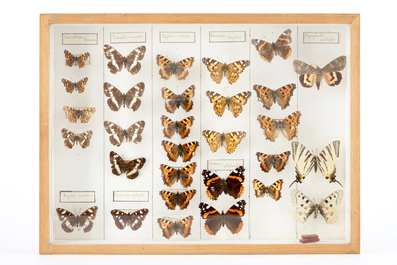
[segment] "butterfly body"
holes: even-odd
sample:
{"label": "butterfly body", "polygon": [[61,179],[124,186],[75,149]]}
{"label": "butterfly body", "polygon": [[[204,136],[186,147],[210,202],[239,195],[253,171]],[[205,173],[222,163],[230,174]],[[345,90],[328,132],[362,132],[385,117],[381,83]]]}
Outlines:
{"label": "butterfly body", "polygon": [[84,67],[87,60],[90,55],[88,52],[83,54],[79,56],[76,56],[70,53],[69,51],[65,50],[64,51],[67,66],[71,67],[74,65],[78,66],[80,68]]}
{"label": "butterfly body", "polygon": [[264,134],[267,140],[274,142],[278,136],[280,132],[289,140],[290,140],[297,136],[297,127],[299,124],[301,115],[300,111],[296,111],[291,114],[283,120],[279,120],[273,119],[263,115],[258,115],[258,120],[262,129],[264,130]]}
{"label": "butterfly body", "polygon": [[345,68],[346,64],[346,56],[340,56],[332,61],[324,67],[322,68],[318,66],[314,65],[310,65],[298,60],[293,61],[294,71],[301,76],[299,76],[299,81],[303,87],[309,88],[316,84],[318,90],[320,89],[320,85],[323,77],[329,86],[335,86],[340,84],[343,78],[340,72]]}
{"label": "butterfly body", "polygon": [[197,141],[191,142],[189,142],[185,144],[176,144],[169,141],[162,141],[162,145],[164,148],[170,161],[176,162],[179,156],[180,157],[182,158],[183,162],[187,162],[191,160],[197,147],[200,145]]}
{"label": "butterfly body", "polygon": [[203,57],[202,62],[207,68],[210,73],[211,79],[219,85],[224,76],[228,81],[230,85],[236,82],[239,78],[239,74],[241,74],[244,70],[244,69],[250,65],[250,61],[248,60],[242,60],[230,63],[229,64],[225,63],[220,63],[220,62],[210,58],[204,58]]}
{"label": "butterfly body", "polygon": [[93,114],[94,114],[96,110],[94,107],[88,108],[76,108],[65,106],[64,105],[63,109],[67,117],[70,122],[76,123],[79,118],[82,124],[83,123],[88,123],[88,122]]}
{"label": "butterfly body", "polygon": [[192,67],[194,61],[194,57],[189,57],[177,62],[172,62],[163,56],[161,55],[157,55],[156,59],[157,63],[158,66],[162,67],[159,71],[159,73],[162,79],[169,80],[172,75],[176,75],[174,76],[178,79],[176,80],[185,80],[189,73],[187,69],[191,67]]}
{"label": "butterfly body", "polygon": [[110,153],[110,160],[112,172],[115,175],[119,176],[124,173],[125,173],[127,178],[130,179],[134,179],[139,176],[139,171],[144,165],[146,161],[144,157],[132,160],[125,160],[119,155],[116,152],[112,151]]}
{"label": "butterfly body", "polygon": [[209,205],[205,203],[201,202],[199,206],[201,217],[206,220],[204,227],[207,233],[211,235],[215,235],[219,231],[221,227],[226,226],[233,234],[237,234],[242,230],[243,226],[243,222],[241,218],[245,213],[245,208],[246,202],[244,200],[239,201],[231,207],[230,207],[228,211],[219,213],[216,209]]}
{"label": "butterfly body", "polygon": [[88,78],[86,77],[77,82],[73,82],[69,80],[65,79],[63,79],[61,80],[64,85],[66,90],[69,93],[73,93],[71,92],[76,91],[79,93],[83,93],[85,89],[85,86],[88,80]]}
{"label": "butterfly body", "polygon": [[215,112],[219,117],[223,115],[224,111],[227,109],[232,112],[234,117],[238,117],[241,112],[243,111],[243,107],[242,106],[246,104],[251,95],[251,91],[246,91],[235,95],[231,97],[225,97],[220,94],[213,91],[207,91],[206,93],[207,97],[211,100],[209,101],[214,104],[213,108]]}
{"label": "butterfly body", "polygon": [[121,230],[122,230],[127,226],[129,225],[132,230],[135,231],[139,229],[142,225],[142,223],[145,219],[149,211],[148,209],[132,210],[123,210],[115,209],[110,212],[115,222],[116,227]]}
{"label": "butterfly body", "polygon": [[203,136],[206,140],[212,152],[217,152],[217,150],[222,146],[226,147],[225,148],[227,153],[229,154],[233,153],[239,144],[240,144],[241,140],[245,138],[246,134],[247,133],[243,131],[239,131],[227,133],[221,133],[214,131],[209,130],[205,130],[201,132]]}
{"label": "butterfly body", "polygon": [[145,85],[142,81],[131,88],[125,93],[123,93],[118,89],[109,83],[105,82],[103,88],[104,86],[104,93],[108,98],[107,103],[109,107],[112,111],[118,111],[122,107],[130,109],[134,111],[138,110],[141,104],[141,100],[139,98],[143,96]]}
{"label": "butterfly body", "polygon": [[79,215],[75,215],[69,211],[65,209],[61,208],[57,208],[56,211],[60,221],[62,222],[61,225],[62,228],[65,232],[70,233],[74,231],[74,229],[78,229],[82,228],[85,234],[86,233],[92,230],[93,224],[92,220],[96,219],[96,215],[98,208],[97,206],[93,206],[85,211],[81,214]]}
{"label": "butterfly body", "polygon": [[291,193],[292,202],[296,209],[294,213],[294,217],[297,221],[301,223],[305,223],[310,216],[310,215],[314,213],[313,217],[316,219],[319,213],[325,220],[327,224],[333,224],[338,220],[339,214],[336,208],[341,204],[344,194],[343,190],[338,190],[329,195],[318,204],[316,204],[312,201],[303,193],[297,190],[292,190]]}
{"label": "butterfly body", "polygon": [[180,234],[184,238],[188,237],[191,233],[191,227],[193,219],[193,216],[189,216],[187,217],[179,220],[173,221],[166,218],[158,218],[157,221],[163,233],[163,237],[170,239],[174,233]]}
{"label": "butterfly body", "polygon": [[295,90],[296,86],[295,84],[288,84],[276,90],[273,90],[264,86],[260,85],[254,85],[253,88],[256,91],[258,99],[263,103],[263,107],[269,110],[273,104],[274,103],[278,103],[282,110],[283,109],[287,108],[289,105],[290,100],[293,95],[293,91]]}
{"label": "butterfly body", "polygon": [[89,146],[93,133],[91,130],[78,134],[76,134],[72,132],[65,128],[64,128],[61,130],[62,136],[65,140],[64,141],[65,146],[69,148],[69,149],[73,148],[76,143],[77,143],[83,148],[85,148]]}
{"label": "butterfly body", "polygon": [[286,151],[286,152],[279,154],[274,155],[270,155],[259,152],[256,153],[257,159],[260,163],[260,167],[262,171],[268,173],[273,166],[277,171],[278,172],[282,171],[285,167],[288,159],[291,153],[290,151]]}
{"label": "butterfly body", "polygon": [[339,153],[340,141],[334,141],[328,145],[316,156],[311,153],[307,148],[298,142],[291,142],[293,158],[296,163],[295,170],[296,174],[294,182],[292,182],[290,186],[294,183],[301,183],[311,171],[313,168],[316,173],[318,168],[325,178],[327,180],[331,183],[335,182],[342,186],[342,185],[336,178],[336,165],[335,167],[336,158],[339,157]]}
{"label": "butterfly body", "polygon": [[242,184],[245,178],[244,173],[245,169],[242,165],[231,172],[227,178],[225,179],[220,178],[216,173],[204,169],[202,173],[204,183],[207,188],[206,195],[212,200],[217,200],[219,196],[223,193],[227,194],[231,196],[235,199],[240,198],[244,190],[244,186]]}
{"label": "butterfly body", "polygon": [[182,168],[174,168],[167,165],[162,164],[160,165],[160,169],[162,173],[162,177],[164,184],[168,186],[169,187],[171,187],[175,182],[180,181],[182,186],[185,188],[190,186],[193,180],[194,179],[190,176],[195,173],[195,171],[197,164],[194,162]]}
{"label": "butterfly body", "polygon": [[177,108],[181,107],[187,112],[191,110],[193,106],[193,101],[191,100],[194,95],[195,86],[193,85],[186,89],[181,95],[177,95],[167,88],[164,87],[162,90],[162,96],[166,101],[165,106],[166,110],[170,113],[174,113]]}
{"label": "butterfly body", "polygon": [[196,193],[196,190],[192,189],[194,190],[190,190],[183,192],[179,192],[163,191],[165,190],[161,191],[160,192],[161,197],[165,200],[165,204],[169,210],[175,210],[176,206],[180,206],[180,210],[186,209],[189,204],[190,200],[193,198]]}
{"label": "butterfly body", "polygon": [[254,179],[253,182],[254,187],[255,195],[257,198],[266,196],[267,195],[269,196],[276,201],[278,201],[281,197],[281,192],[283,181],[284,180],[280,179],[269,186],[265,186],[263,183],[256,179]]}
{"label": "butterfly body", "polygon": [[263,40],[257,39],[252,39],[251,43],[253,44],[259,53],[260,57],[265,61],[270,63],[274,57],[278,55],[284,59],[284,60],[290,57],[292,50],[289,44],[292,42],[291,34],[291,30],[287,29],[281,34],[275,43],[274,42],[270,43]]}
{"label": "butterfly body", "polygon": [[143,60],[146,50],[146,46],[141,46],[135,49],[131,52],[125,57],[119,53],[116,49],[106,43],[104,46],[104,52],[106,59],[110,60],[107,65],[111,73],[114,74],[121,71],[124,68],[133,75],[137,74],[141,68],[141,64],[139,61]]}

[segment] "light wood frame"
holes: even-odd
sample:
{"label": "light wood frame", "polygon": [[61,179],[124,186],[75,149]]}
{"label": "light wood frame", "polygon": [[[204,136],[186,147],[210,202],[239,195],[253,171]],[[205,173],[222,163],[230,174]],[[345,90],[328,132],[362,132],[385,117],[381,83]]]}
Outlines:
{"label": "light wood frame", "polygon": [[[176,16],[172,14],[41,14],[40,19],[40,210],[40,235],[39,250],[40,254],[322,254],[334,254],[338,253],[351,254],[360,254],[360,14],[180,14]],[[350,197],[350,244],[218,244],[187,244],[175,245],[171,248],[166,244],[127,245],[121,244],[87,244],[83,246],[71,244],[50,244],[50,237],[50,125],[50,24],[71,24],[142,23],[224,23],[255,24],[253,23],[272,24],[350,24],[350,62],[351,69],[350,86],[351,90],[350,115],[350,170],[351,174]]]}

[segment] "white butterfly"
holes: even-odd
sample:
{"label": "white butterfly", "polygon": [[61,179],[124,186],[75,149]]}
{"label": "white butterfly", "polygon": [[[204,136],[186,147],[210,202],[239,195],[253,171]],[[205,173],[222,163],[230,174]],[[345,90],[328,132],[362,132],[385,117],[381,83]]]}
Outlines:
{"label": "white butterfly", "polygon": [[331,183],[336,182],[342,186],[340,182],[336,180],[336,169],[335,162],[337,157],[339,157],[339,151],[340,141],[334,141],[323,149],[316,157],[304,146],[298,142],[291,142],[292,148],[293,158],[296,163],[295,170],[296,174],[296,178],[289,187],[291,187],[293,183],[301,183],[311,171],[314,166],[314,172],[317,172],[317,167],[328,181]]}
{"label": "white butterfly", "polygon": [[303,193],[297,190],[292,190],[291,193],[292,202],[296,209],[294,213],[294,217],[297,221],[301,223],[305,223],[311,214],[314,212],[314,218],[317,218],[319,212],[323,216],[327,224],[332,224],[336,222],[339,218],[339,214],[336,208],[341,204],[344,194],[343,190],[338,190],[334,192],[322,200],[320,204],[316,204],[312,201]]}

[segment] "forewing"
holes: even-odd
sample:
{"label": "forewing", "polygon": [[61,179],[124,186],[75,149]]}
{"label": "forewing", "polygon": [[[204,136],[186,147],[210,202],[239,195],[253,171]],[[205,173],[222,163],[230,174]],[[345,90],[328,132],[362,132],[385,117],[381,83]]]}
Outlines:
{"label": "forewing", "polygon": [[114,151],[111,151],[109,155],[112,172],[115,175],[119,176],[123,173],[124,173],[126,168],[124,159]]}
{"label": "forewing", "polygon": [[220,133],[213,131],[209,130],[206,130],[202,131],[202,134],[206,140],[209,146],[209,147],[212,152],[216,152],[222,144],[221,137],[222,136]]}
{"label": "forewing", "polygon": [[134,142],[136,144],[140,143],[142,140],[142,133],[145,127],[145,121],[141,120],[143,121],[139,121],[131,125],[127,130],[126,141],[130,142]]}
{"label": "forewing", "polygon": [[266,87],[261,85],[254,85],[253,88],[256,91],[259,102],[260,101],[263,103],[263,107],[267,109],[267,110],[271,110],[270,109],[273,104],[274,100],[273,93],[274,93],[272,89]]}
{"label": "forewing", "polygon": [[146,51],[146,47],[144,46],[140,46],[128,54],[126,58],[126,62],[125,66],[128,72],[129,72],[133,75],[137,74],[140,70],[141,68],[141,64],[139,61],[143,59]]}
{"label": "forewing", "polygon": [[175,74],[177,80],[185,80],[189,73],[186,69],[191,67],[194,61],[194,58],[192,57],[188,57],[190,58],[186,58],[176,63]]}
{"label": "forewing", "polygon": [[119,147],[123,142],[124,140],[124,132],[122,128],[116,124],[112,122],[108,121],[104,121],[104,126],[107,133],[110,134],[109,139],[109,140],[111,144]]}
{"label": "forewing", "polygon": [[[89,131],[84,132],[78,135],[78,141],[81,147],[84,148],[88,147],[90,143],[91,138],[92,138],[93,133],[90,129]],[[65,144],[66,146],[66,143]]]}
{"label": "forewing", "polygon": [[206,195],[212,200],[217,200],[217,198],[221,195],[224,190],[225,185],[224,184],[224,180],[219,177],[216,173],[203,169],[202,173],[204,184],[207,188]]}
{"label": "forewing", "polygon": [[323,149],[318,155],[317,158],[317,165],[323,175],[330,183],[334,182],[338,182],[341,185],[336,179],[336,164],[335,166],[336,158],[340,156],[339,155],[340,141],[334,141]]}
{"label": "forewing", "polygon": [[339,214],[336,208],[340,205],[343,199],[344,194],[343,190],[337,190],[331,194],[326,198],[319,204],[319,211],[320,213],[324,218],[327,224],[331,224],[335,223],[338,219],[339,218]]}
{"label": "forewing", "polygon": [[196,141],[192,142],[189,142],[181,146],[181,150],[182,154],[183,162],[187,162],[191,160],[197,147],[199,146],[199,143]]}
{"label": "forewing", "polygon": [[261,58],[263,60],[270,63],[274,57],[275,52],[272,46],[272,43],[267,42],[263,40],[257,39],[252,39],[251,43],[253,44],[258,51]]}
{"label": "forewing", "polygon": [[141,99],[138,98],[141,97],[142,97],[144,92],[145,86],[146,85],[142,82],[140,82],[135,85],[129,90],[127,92],[125,95],[125,107],[134,111],[137,111],[139,108],[141,104]]}
{"label": "forewing", "polygon": [[104,90],[104,94],[109,98],[107,101],[107,103],[109,107],[112,111],[117,111],[122,107],[123,103],[123,95],[121,91],[117,88],[110,84],[106,82],[105,82],[103,86]]}
{"label": "forewing", "polygon": [[289,84],[280,88],[275,91],[275,99],[277,103],[281,106],[281,109],[284,109],[288,107],[292,96],[293,96],[293,92],[296,88],[296,85],[294,84]]}
{"label": "forewing", "polygon": [[243,110],[243,108],[242,106],[246,104],[251,95],[251,93],[250,91],[247,91],[240,93],[233,96],[234,97],[229,98],[229,110],[232,111],[233,115],[236,119]]}
{"label": "forewing", "polygon": [[225,137],[226,144],[225,149],[226,147],[226,152],[229,154],[233,153],[242,140],[243,139],[245,138],[246,134],[246,132],[242,131],[238,131],[234,132],[231,132],[226,134]]}
{"label": "forewing", "polygon": [[274,155],[274,167],[277,171],[278,172],[282,171],[285,167],[289,157],[291,153],[290,151],[287,151],[283,153],[278,155]]}
{"label": "forewing", "polygon": [[202,58],[202,62],[207,68],[210,73],[212,80],[218,84],[220,83],[224,75],[223,74],[222,68],[224,67],[224,64],[220,63],[220,62],[210,58]]}
{"label": "forewing", "polygon": [[297,126],[299,125],[300,121],[301,114],[300,111],[296,111],[291,114],[282,121],[282,131],[284,136],[289,140],[290,140],[297,136]]}
{"label": "forewing", "polygon": [[226,76],[229,82],[229,84],[233,84],[234,83],[239,79],[239,74],[241,74],[244,70],[244,69],[250,65],[250,61],[248,60],[240,60],[242,61],[238,61],[228,64],[228,71]]}
{"label": "forewing", "polygon": [[281,191],[283,183],[283,181],[284,180],[280,179],[274,183],[270,186],[268,188],[269,192],[269,196],[276,201],[278,201],[281,197]]}
{"label": "forewing", "polygon": [[305,223],[309,217],[315,210],[315,204],[305,195],[301,192],[297,190],[292,190],[291,193],[292,204],[297,208],[294,212],[294,217],[297,221],[301,223]]}
{"label": "forewing", "polygon": [[273,155],[270,155],[259,152],[256,153],[257,159],[260,163],[260,166],[261,170],[267,173],[268,173],[273,165],[272,160],[273,162]]}
{"label": "forewing", "polygon": [[226,104],[226,98],[220,94],[213,91],[207,91],[206,94],[209,99],[212,104],[213,102],[213,108],[215,112],[218,116],[222,116],[225,110]]}
{"label": "forewing", "polygon": [[116,49],[111,46],[107,44],[105,44],[104,47],[104,52],[106,59],[110,60],[107,65],[109,69],[112,74],[116,74],[118,72],[122,70],[124,63],[124,58]]}
{"label": "forewing", "polygon": [[276,49],[275,53],[284,59],[285,59],[289,58],[292,52],[292,50],[289,44],[292,42],[291,34],[291,30],[289,29],[287,29],[280,35],[275,44]]}
{"label": "forewing", "polygon": [[227,188],[226,193],[233,197],[235,199],[241,197],[241,196],[244,191],[244,187],[242,183],[243,183],[245,178],[244,173],[245,169],[242,165],[231,172],[224,182],[226,182],[226,186]]}
{"label": "forewing", "polygon": [[264,135],[265,135],[267,140],[273,141],[274,143],[278,136],[280,131],[277,127],[277,121],[269,117],[262,115],[258,115],[258,118],[257,118],[260,124],[260,126],[264,131]]}
{"label": "forewing", "polygon": [[97,206],[93,206],[82,213],[79,217],[79,219],[78,226],[83,228],[84,234],[92,230],[93,224],[92,219],[93,221],[96,217],[96,215],[98,208]]}
{"label": "forewing", "polygon": [[131,180],[136,178],[139,174],[139,170],[143,167],[146,161],[146,159],[142,157],[130,161],[125,165],[125,169],[126,177]]}
{"label": "forewing", "polygon": [[64,128],[61,130],[62,136],[65,140],[64,141],[65,146],[69,148],[70,149],[75,145],[76,141],[76,134],[72,132],[65,128]]}
{"label": "forewing", "polygon": [[74,214],[67,210],[62,208],[57,208],[56,211],[59,219],[62,223],[61,224],[62,229],[66,232],[69,233],[73,231],[77,226],[76,217]]}

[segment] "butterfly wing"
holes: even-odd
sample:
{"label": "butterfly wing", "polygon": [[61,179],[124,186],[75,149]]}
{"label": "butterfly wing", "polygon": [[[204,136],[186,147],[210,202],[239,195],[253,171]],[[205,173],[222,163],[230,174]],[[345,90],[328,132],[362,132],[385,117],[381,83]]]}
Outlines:
{"label": "butterfly wing", "polygon": [[243,221],[241,217],[243,217],[245,213],[245,207],[246,203],[245,200],[241,200],[236,203],[231,207],[229,209],[225,214],[226,215],[226,219],[225,223],[227,228],[233,233],[231,234],[236,234],[240,232],[242,230],[243,226]]}
{"label": "butterfly wing", "polygon": [[140,143],[142,140],[142,133],[145,127],[145,121],[141,120],[143,121],[139,121],[133,124],[127,129],[126,140],[126,141],[130,142],[134,142],[136,144]]}
{"label": "butterfly wing", "polygon": [[250,91],[246,91],[235,95],[228,100],[228,107],[231,112],[232,110],[233,116],[237,118],[242,111],[243,111],[243,107],[242,106],[246,104],[251,95],[251,93]]}
{"label": "butterfly wing", "polygon": [[204,226],[205,229],[207,233],[211,235],[215,235],[219,231],[223,224],[221,220],[221,215],[216,209],[209,205],[205,203],[201,202],[199,205],[200,213],[201,217],[206,220]]}
{"label": "butterfly wing", "polygon": [[244,187],[242,183],[243,183],[245,178],[244,173],[245,169],[242,165],[231,172],[225,181],[226,185],[226,193],[233,197],[235,199],[240,198],[244,190]]}
{"label": "butterfly wing", "polygon": [[125,168],[126,177],[131,180],[136,178],[139,174],[139,170],[143,167],[146,161],[146,159],[142,157],[129,161],[126,163]]}
{"label": "butterfly wing", "polygon": [[289,29],[287,29],[281,34],[275,43],[275,54],[278,55],[284,59],[284,60],[290,57],[292,50],[289,44],[292,42],[291,34],[291,30]]}
{"label": "butterfly wing", "polygon": [[278,89],[274,92],[275,96],[274,98],[277,103],[281,106],[281,109],[284,109],[288,107],[292,96],[293,96],[293,92],[296,88],[296,84],[288,84]]}
{"label": "butterfly wing", "polygon": [[222,136],[220,133],[213,131],[209,130],[205,130],[201,132],[203,136],[206,140],[208,144],[210,149],[212,152],[216,152],[222,144]]}
{"label": "butterfly wing", "polygon": [[260,124],[260,126],[264,131],[264,135],[265,135],[267,140],[273,141],[274,143],[278,136],[280,131],[278,128],[278,122],[275,120],[269,117],[262,115],[258,115],[257,121],[258,120]]}
{"label": "butterfly wing", "polygon": [[256,179],[254,179],[253,182],[253,187],[255,192],[255,196],[258,198],[260,197],[264,197],[266,193],[267,189],[267,188],[263,183]]}
{"label": "butterfly wing", "polygon": [[140,46],[128,54],[125,60],[125,67],[129,73],[130,72],[133,75],[137,74],[140,71],[141,67],[141,63],[138,61],[141,61],[144,57],[146,51],[146,47],[144,46]]}
{"label": "butterfly wing", "polygon": [[336,158],[339,157],[339,153],[340,141],[334,141],[323,149],[319,155],[318,153],[317,160],[317,165],[324,177],[331,183],[336,182],[340,184],[342,186],[336,179],[336,165],[335,167]]}
{"label": "butterfly wing", "polygon": [[56,210],[59,219],[62,223],[61,222],[61,227],[66,233],[70,233],[74,231],[74,230],[77,226],[77,219],[75,215],[66,209],[58,208]]}
{"label": "butterfly wing", "polygon": [[193,101],[191,100],[194,96],[195,87],[196,86],[192,85],[182,93],[180,97],[181,99],[181,100],[180,104],[183,109],[188,112],[189,111],[192,109],[193,105]]}
{"label": "butterfly wing", "polygon": [[111,151],[109,155],[112,172],[115,175],[120,176],[122,173],[126,172],[126,165],[124,159],[114,151]]}
{"label": "butterfly wing", "polygon": [[217,200],[218,197],[225,191],[226,187],[224,180],[220,178],[217,174],[205,169],[202,172],[202,173],[204,184],[207,188],[206,195],[212,200]]}
{"label": "butterfly wing", "polygon": [[274,51],[272,43],[267,42],[263,40],[257,39],[252,39],[251,43],[253,44],[259,53],[260,56],[262,60],[263,60],[270,63],[274,57],[275,51]]}
{"label": "butterfly wing", "polygon": [[104,52],[106,59],[110,60],[107,65],[109,69],[112,74],[116,74],[116,73],[121,71],[123,67],[124,63],[124,58],[116,49],[111,46],[107,44],[105,44],[104,47]]}
{"label": "butterfly wing", "polygon": [[132,230],[135,231],[139,229],[142,225],[142,223],[145,219],[149,211],[148,209],[144,208],[145,209],[141,209],[132,213],[129,222],[129,224]]}
{"label": "butterfly wing", "polygon": [[160,119],[161,119],[161,123],[164,128],[163,130],[164,136],[170,139],[172,138],[176,131],[177,123],[177,122],[172,120],[168,117],[164,115],[162,115]]}
{"label": "butterfly wing", "polygon": [[297,126],[299,125],[300,121],[301,114],[300,111],[296,111],[291,114],[282,121],[282,126],[281,130],[284,136],[289,140],[290,140],[297,136]]}
{"label": "butterfly wing", "polygon": [[191,67],[194,61],[194,57],[188,57],[190,58],[186,58],[176,63],[174,73],[178,81],[179,80],[185,80],[189,73],[187,69]]}
{"label": "butterfly wing", "polygon": [[174,226],[174,222],[171,221],[164,218],[158,218],[157,221],[163,233],[163,237],[170,239],[175,232],[176,230]]}
{"label": "butterfly wing", "polygon": [[281,191],[283,183],[283,180],[281,179],[279,179],[270,186],[268,188],[268,192],[270,197],[276,201],[278,201],[281,197]]}
{"label": "butterfly wing", "polygon": [[[90,129],[89,131],[84,132],[77,135],[77,140],[80,145],[83,149],[89,146],[91,138],[92,138],[93,133]],[[65,144],[66,146],[66,141]]]}
{"label": "butterfly wing", "polygon": [[181,145],[181,157],[183,158],[183,162],[187,162],[191,160],[197,147],[199,146],[199,143],[196,141],[192,142],[189,142],[185,144]]}
{"label": "butterfly wing", "polygon": [[185,188],[190,186],[193,180],[194,179],[190,176],[193,175],[195,172],[195,170],[197,166],[196,162],[192,162],[194,163],[189,164],[181,169],[180,168],[179,177],[180,181],[182,186]]}
{"label": "butterfly wing", "polygon": [[191,227],[193,219],[193,216],[189,216],[187,217],[182,219],[177,222],[176,223],[177,230],[179,234],[180,234],[185,238],[191,234]]}
{"label": "butterfly wing", "polygon": [[78,221],[78,227],[82,227],[84,232],[85,233],[90,232],[92,228],[94,223],[91,221],[94,220],[96,217],[96,215],[98,208],[97,206],[93,206],[85,211],[79,216]]}
{"label": "butterfly wing", "polygon": [[256,154],[258,162],[260,162],[260,166],[261,170],[267,173],[269,172],[273,165],[273,157],[275,156],[266,154],[259,152],[256,153]]}
{"label": "butterfly wing", "polygon": [[160,168],[162,175],[163,183],[169,187],[170,187],[177,181],[178,177],[178,173],[177,169],[174,168],[167,165],[162,164],[161,163]]}
{"label": "butterfly wing", "polygon": [[82,79],[76,83],[75,89],[76,89],[78,93],[83,93],[85,89],[85,85],[87,84],[88,78],[89,77],[86,77]]}
{"label": "butterfly wing", "polygon": [[73,123],[76,123],[78,118],[79,118],[79,117],[77,109],[71,107],[65,106],[64,105],[63,109],[69,121]]}
{"label": "butterfly wing", "polygon": [[220,94],[213,91],[207,91],[206,94],[209,99],[212,104],[213,102],[213,108],[215,112],[218,116],[222,116],[225,110],[226,104],[226,98]]}
{"label": "butterfly wing", "polygon": [[202,62],[207,68],[210,73],[210,78],[211,76],[212,80],[218,84],[220,84],[221,81],[224,75],[224,70],[223,72],[224,64],[220,63],[220,62],[210,58],[202,58]]}
{"label": "butterfly wing", "polygon": [[166,152],[167,156],[170,161],[176,162],[179,156],[179,146],[174,143],[173,143],[169,141],[162,141],[162,145],[164,149]]}
{"label": "butterfly wing", "polygon": [[96,109],[93,107],[89,108],[85,108],[81,109],[80,119],[81,123],[88,123],[92,115],[95,113]]}
{"label": "butterfly wing", "polygon": [[274,100],[274,91],[271,89],[261,85],[254,85],[253,88],[256,91],[259,102],[260,100],[263,104],[263,107],[269,110],[273,104]]}
{"label": "butterfly wing", "polygon": [[341,204],[344,194],[343,190],[337,190],[331,194],[326,198],[319,204],[319,211],[320,213],[324,218],[327,224],[331,224],[335,223],[338,219],[339,218],[339,214],[336,208],[337,207]]}
{"label": "butterfly wing", "polygon": [[328,85],[331,86],[339,85],[340,84],[342,79],[342,74],[338,71],[342,71],[345,68],[346,64],[346,56],[340,56],[328,64],[322,69],[323,75],[324,78]]}
{"label": "butterfly wing", "polygon": [[64,128],[61,130],[62,136],[65,140],[64,141],[65,146],[69,148],[70,149],[75,145],[76,141],[76,134],[72,132],[65,128]]}
{"label": "butterfly wing", "polygon": [[186,209],[187,208],[189,204],[191,199],[193,198],[196,193],[196,190],[192,189],[194,190],[190,190],[180,193],[180,195],[182,199],[178,204],[180,206],[180,210]]}
{"label": "butterfly wing", "polygon": [[110,84],[106,82],[105,82],[103,86],[104,92],[105,95],[110,98],[107,101],[107,103],[109,107],[112,111],[117,111],[122,107],[123,103],[123,93],[117,88]]}
{"label": "butterfly wing", "polygon": [[163,87],[165,88],[162,88],[162,97],[166,100],[165,105],[166,110],[170,113],[174,113],[177,107],[178,107],[176,99],[177,99],[177,95],[167,88]]}
{"label": "butterfly wing", "polygon": [[125,212],[125,211],[114,209],[115,210],[111,210],[111,212],[110,212],[115,222],[116,227],[121,230],[122,230],[127,226],[129,222],[129,218],[128,213]]}
{"label": "butterfly wing", "polygon": [[283,153],[278,155],[274,155],[273,158],[273,165],[274,167],[277,171],[278,172],[282,171],[285,167],[289,157],[291,153],[290,151],[287,151]]}
{"label": "butterfly wing", "polygon": [[317,71],[314,67],[303,62],[299,60],[294,60],[293,62],[294,70],[296,73],[300,75],[299,80],[302,86],[308,88],[312,87],[314,83],[317,79]]}
{"label": "butterfly wing", "polygon": [[227,66],[228,70],[225,75],[229,82],[229,84],[232,84],[236,82],[239,78],[239,74],[241,74],[244,70],[244,69],[250,65],[250,61],[248,60],[241,60],[228,64]]}
{"label": "butterfly wing", "polygon": [[75,59],[74,55],[69,52],[70,51],[64,50],[64,52],[66,60],[66,65],[70,67],[74,64]]}
{"label": "butterfly wing", "polygon": [[173,210],[175,210],[177,203],[177,195],[178,197],[179,193],[169,192],[171,191],[164,191],[164,190],[159,192],[160,195],[165,202],[165,206],[166,205],[168,209]]}
{"label": "butterfly wing", "polygon": [[314,166],[315,162],[315,158],[311,152],[304,146],[298,142],[293,142],[291,143],[292,149],[292,156],[296,164],[295,169],[296,176],[295,177],[296,179],[291,183],[290,187],[291,187],[293,183],[302,183],[302,182],[310,172]]}
{"label": "butterfly wing", "polygon": [[233,153],[239,144],[240,144],[241,140],[245,138],[246,134],[246,132],[242,131],[237,131],[235,132],[231,132],[226,134],[225,136],[225,140],[226,146],[225,144],[226,152],[229,154]]}
{"label": "butterfly wing", "polygon": [[114,123],[109,121],[104,121],[104,126],[107,133],[110,134],[109,139],[109,140],[111,144],[119,147],[122,144],[124,140],[124,131],[121,127]]}
{"label": "butterfly wing", "polygon": [[158,66],[162,67],[159,71],[160,76],[162,79],[169,80],[169,79],[173,73],[173,63],[169,60],[163,56],[158,54],[156,58],[157,64]]}
{"label": "butterfly wing", "polygon": [[294,217],[297,221],[301,223],[305,223],[309,217],[316,209],[316,205],[305,195],[301,192],[297,190],[292,190],[291,193],[292,204],[297,208],[294,212]]}
{"label": "butterfly wing", "polygon": [[189,126],[190,128],[193,124],[194,118],[193,116],[190,116],[180,121],[177,121],[176,124],[177,124],[176,131],[181,137],[181,139],[187,138],[190,133],[190,131]]}
{"label": "butterfly wing", "polygon": [[145,86],[146,85],[142,82],[140,82],[135,85],[129,90],[127,92],[125,95],[125,107],[134,111],[138,110],[141,104],[141,99],[138,98],[141,97],[142,97],[144,92]]}

